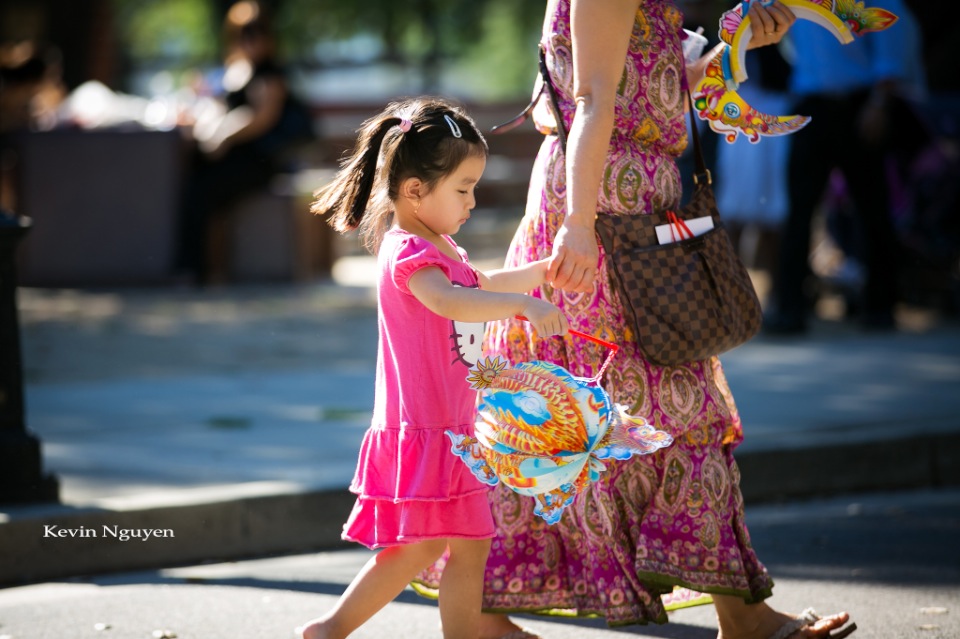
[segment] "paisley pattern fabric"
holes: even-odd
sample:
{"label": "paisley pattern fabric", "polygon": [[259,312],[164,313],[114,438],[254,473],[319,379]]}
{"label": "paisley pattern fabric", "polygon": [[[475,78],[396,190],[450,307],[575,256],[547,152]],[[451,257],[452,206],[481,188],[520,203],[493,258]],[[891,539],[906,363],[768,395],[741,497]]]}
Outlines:
{"label": "paisley pattern fabric", "polygon": [[[484,610],[606,617],[610,625],[666,621],[663,597],[679,586],[703,593],[733,594],[753,603],[771,595],[772,582],[752,550],[744,519],[738,471],[732,452],[742,438],[740,419],[718,358],[663,369],[644,360],[634,347],[615,291],[603,276],[589,294],[570,294],[544,287],[538,292],[563,308],[573,328],[619,344],[620,349],[603,382],[612,399],[674,438],[673,445],[657,453],[610,464],[610,469],[578,496],[557,525],[548,525],[533,514],[534,501],[501,486],[491,492],[491,503],[498,530],[485,571]],[[616,106],[616,127],[599,197],[600,209],[626,215],[640,215],[679,202],[681,185],[675,159],[687,144],[683,105],[686,86],[680,42],[682,15],[670,0],[642,0],[637,14]],[[556,233],[565,214],[565,159],[555,136],[547,136],[536,161],[524,216],[511,245],[506,266],[518,265],[549,256]],[[557,363],[579,376],[592,377],[604,359],[603,348],[574,337],[539,340],[525,322],[509,321],[488,325],[486,349],[515,363],[536,359]],[[573,113],[569,17],[569,0],[560,0],[544,27],[547,59],[568,129]],[[421,592],[438,586],[442,561],[419,576],[415,587]],[[538,128],[548,130],[553,123],[538,109]]]}

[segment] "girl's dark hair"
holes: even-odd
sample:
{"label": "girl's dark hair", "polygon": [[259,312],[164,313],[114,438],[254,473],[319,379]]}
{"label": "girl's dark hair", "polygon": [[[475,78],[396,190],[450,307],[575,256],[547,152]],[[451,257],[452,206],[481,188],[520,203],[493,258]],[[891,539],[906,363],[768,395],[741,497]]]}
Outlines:
{"label": "girl's dark hair", "polygon": [[[441,180],[455,171],[466,158],[472,156],[486,157],[488,153],[487,143],[474,122],[461,107],[441,98],[425,97],[392,103],[380,114],[366,121],[359,130],[358,140],[352,153],[343,160],[340,170],[331,183],[319,190],[311,209],[313,213],[330,215],[329,223],[341,234],[359,228],[361,241],[370,252],[375,253],[391,222],[395,202],[402,181],[413,176],[422,180],[428,193]],[[410,127],[405,133],[401,128],[401,122],[410,122]]]}

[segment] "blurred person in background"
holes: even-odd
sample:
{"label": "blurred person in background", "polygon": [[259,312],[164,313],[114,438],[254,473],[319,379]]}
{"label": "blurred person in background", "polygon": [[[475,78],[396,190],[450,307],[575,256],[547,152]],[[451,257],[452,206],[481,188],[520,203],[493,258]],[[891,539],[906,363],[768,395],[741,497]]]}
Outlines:
{"label": "blurred person in background", "polygon": [[[759,143],[752,143],[743,136],[738,136],[732,144],[720,140],[716,153],[715,186],[717,202],[732,242],[746,265],[770,278],[776,271],[780,230],[788,208],[786,188],[787,162],[792,135],[762,137]],[[746,57],[746,65],[749,81],[739,87],[738,93],[746,103],[764,113],[789,113],[790,108],[787,86],[791,68],[776,46],[759,48]],[[754,188],[743,188],[744,179],[749,179]]]}
{"label": "blurred person in background", "polygon": [[61,78],[60,56],[58,50],[29,41],[5,44],[0,50],[0,209],[13,212],[17,210],[16,175],[18,160],[15,137],[25,132],[51,129],[56,122],[58,109],[65,96],[65,90]]}
{"label": "blurred person in background", "polygon": [[243,197],[267,187],[272,177],[286,169],[284,162],[290,148],[312,137],[312,124],[306,108],[291,94],[284,71],[276,60],[276,44],[269,19],[262,6],[252,0],[241,0],[230,8],[224,21],[225,64],[222,83],[224,109],[202,112],[190,123],[196,148],[187,177],[181,208],[177,268],[180,274],[190,277],[196,285],[221,283],[225,277],[225,238],[223,232],[211,232],[211,222],[222,221],[229,209]]}
{"label": "blurred person in background", "polygon": [[812,117],[810,125],[792,135],[787,174],[789,208],[782,231],[777,272],[773,286],[774,310],[764,318],[764,331],[776,335],[799,335],[807,330],[808,313],[815,299],[809,262],[812,219],[822,200],[833,168],[837,168],[842,174],[860,229],[860,250],[865,279],[858,299],[860,325],[867,329],[896,329],[894,316],[901,252],[892,219],[886,176],[886,157],[892,134],[905,123],[896,119],[897,101],[923,80],[918,57],[906,53],[917,49],[917,33],[903,0],[884,0],[877,4],[901,18],[887,29],[842,46],[829,31],[812,22],[799,22],[791,31],[788,41],[793,51],[790,90],[795,102],[792,111]]}

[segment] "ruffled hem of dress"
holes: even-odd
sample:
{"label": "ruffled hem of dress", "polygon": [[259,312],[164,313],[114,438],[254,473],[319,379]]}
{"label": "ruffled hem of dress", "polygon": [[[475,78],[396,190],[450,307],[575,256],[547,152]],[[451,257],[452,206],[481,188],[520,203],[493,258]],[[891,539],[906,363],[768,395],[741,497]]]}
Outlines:
{"label": "ruffled hem of dress", "polygon": [[472,496],[479,493],[485,494],[491,490],[491,487],[478,482],[477,488],[447,496],[437,497],[426,497],[418,496],[398,497],[391,495],[376,495],[364,493],[355,490],[353,486],[349,487],[349,491],[358,497],[358,499],[376,501],[383,501],[398,504],[412,502],[443,502],[462,497]]}
{"label": "ruffled hem of dress", "polygon": [[486,491],[488,487],[475,478],[470,470],[452,451],[452,442],[444,431],[473,436],[473,424],[459,426],[412,429],[390,428],[370,428],[365,435],[359,451],[357,469],[349,488],[351,492],[364,498],[390,500],[397,503],[405,501],[440,501]]}
{"label": "ruffled hem of dress", "polygon": [[398,503],[388,500],[358,498],[340,536],[345,540],[359,543],[371,549],[414,543],[434,539],[489,539],[495,536],[496,531],[486,494],[473,494],[441,501],[407,501]]}
{"label": "ruffled hem of dress", "polygon": [[[676,587],[684,588],[708,595],[726,595],[742,598],[746,604],[758,603],[773,595],[770,586],[759,591],[719,586],[698,586],[691,588],[692,584],[660,577],[655,582],[648,582],[650,594],[655,597],[650,604],[644,604],[640,600],[626,601],[618,605],[610,603],[602,604],[574,594],[558,595],[558,600],[552,601],[541,592],[533,593],[485,593],[482,609],[487,613],[510,614],[520,613],[549,616],[592,618],[603,618],[609,627],[634,625],[663,624],[668,622],[667,612],[679,608],[674,606],[665,606],[662,598]],[[423,579],[422,575],[415,579],[413,585],[415,592],[426,597],[432,597],[434,592],[438,592],[436,583]],[[704,601],[693,605],[702,605],[710,602]]]}
{"label": "ruffled hem of dress", "polygon": [[[773,582],[765,575],[747,586],[741,587],[719,583],[708,584],[654,573],[637,572],[637,576],[652,599],[649,604],[644,604],[640,596],[631,597],[619,604],[595,602],[589,594],[580,595],[572,592],[556,591],[552,596],[542,591],[534,592],[489,592],[489,583],[485,584],[483,611],[503,614],[524,613],[548,616],[579,617],[602,617],[610,627],[631,625],[662,624],[667,622],[667,612],[683,606],[665,606],[663,599],[677,587],[683,588],[707,595],[726,595],[742,598],[746,604],[758,603],[772,596]],[[414,590],[423,596],[430,597],[433,591],[438,591],[439,582],[435,575],[422,573],[414,580]]]}
{"label": "ruffled hem of dress", "polygon": [[360,538],[355,538],[345,531],[340,536],[345,541],[360,544],[371,550],[376,550],[384,548],[406,545],[438,539],[458,539],[477,540],[490,539],[494,537],[495,533],[484,535],[444,534],[440,534],[421,536],[404,536],[392,541],[388,541],[370,542]]}

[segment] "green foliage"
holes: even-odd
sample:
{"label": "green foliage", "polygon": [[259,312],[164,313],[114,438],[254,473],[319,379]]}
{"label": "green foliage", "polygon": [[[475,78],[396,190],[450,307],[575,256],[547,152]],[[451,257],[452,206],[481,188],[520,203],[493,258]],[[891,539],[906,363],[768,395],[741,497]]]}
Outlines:
{"label": "green foliage", "polygon": [[453,68],[474,83],[476,92],[491,100],[524,100],[530,96],[537,73],[537,44],[539,40],[545,2],[501,0],[494,0],[485,14],[482,25],[482,37],[459,52]]}
{"label": "green foliage", "polygon": [[359,33],[375,33],[384,40],[391,55],[399,59],[413,60],[432,52],[444,58],[456,58],[467,48],[490,38],[492,28],[504,33],[493,35],[496,42],[503,45],[505,36],[529,36],[532,28],[535,34],[541,22],[546,0],[410,0],[403,2],[392,0],[367,0],[363,2],[345,2],[341,0],[279,0],[276,23],[291,51],[307,57],[318,39],[344,39]]}
{"label": "green foliage", "polygon": [[212,6],[207,0],[113,0],[116,12],[119,34],[124,47],[135,63],[153,63],[161,61],[168,65],[182,68],[215,60],[218,54],[219,38]]}
{"label": "green foliage", "polygon": [[384,43],[383,58],[400,64],[420,66],[426,90],[430,90],[441,67],[452,70],[454,74],[473,84],[471,93],[484,95],[491,99],[521,99],[529,94],[536,71],[535,52],[547,0],[420,0],[401,2],[394,0],[371,0],[361,3],[338,0],[281,0],[276,24],[282,35],[287,60],[298,60],[310,66],[336,65],[336,60],[317,58],[314,53],[317,41],[325,39],[345,39],[357,34],[373,34]]}
{"label": "green foliage", "polygon": [[337,0],[280,0],[277,12],[277,27],[295,57],[309,57],[314,43],[319,39],[345,39],[360,33],[378,34],[385,42],[389,57],[399,60],[412,60],[456,47],[460,42],[476,40],[483,13],[487,5],[498,0],[409,0],[401,2],[394,0],[366,0],[362,2]]}
{"label": "green foliage", "polygon": [[[370,47],[381,60],[419,68],[428,90],[445,68],[473,83],[475,88],[492,99],[518,99],[528,95],[535,73],[535,51],[546,0],[310,0],[275,0],[271,3],[282,58],[292,65],[310,68],[339,65],[344,62],[319,53],[318,43],[345,42],[360,34],[383,44]],[[170,71],[219,61],[219,17],[216,0],[114,0],[119,36],[134,66],[164,64]]]}

